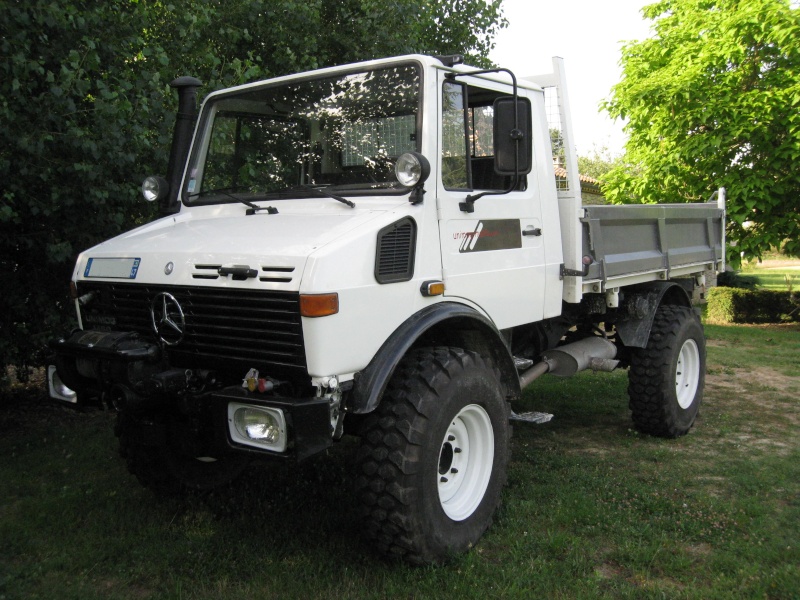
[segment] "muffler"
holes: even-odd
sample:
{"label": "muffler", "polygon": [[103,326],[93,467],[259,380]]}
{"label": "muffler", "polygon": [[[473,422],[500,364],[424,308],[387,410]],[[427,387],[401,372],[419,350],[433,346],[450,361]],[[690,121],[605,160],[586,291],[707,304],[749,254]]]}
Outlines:
{"label": "muffler", "polygon": [[597,336],[593,336],[562,346],[546,351],[542,356],[542,361],[538,363],[523,373],[520,378],[520,386],[522,390],[543,374],[548,373],[561,377],[570,377],[579,372],[590,368],[597,371],[613,371],[620,362],[615,360],[617,349],[614,343],[605,338]]}

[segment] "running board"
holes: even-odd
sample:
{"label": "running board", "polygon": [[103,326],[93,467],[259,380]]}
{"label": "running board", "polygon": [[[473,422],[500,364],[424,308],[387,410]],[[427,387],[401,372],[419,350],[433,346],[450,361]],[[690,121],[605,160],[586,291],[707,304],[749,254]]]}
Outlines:
{"label": "running board", "polygon": [[514,363],[517,371],[522,372],[530,368],[534,364],[534,360],[523,358],[518,357],[514,357]]}
{"label": "running board", "polygon": [[512,421],[540,424],[547,423],[553,418],[553,414],[531,411],[533,412],[515,413],[512,409],[510,419]]}

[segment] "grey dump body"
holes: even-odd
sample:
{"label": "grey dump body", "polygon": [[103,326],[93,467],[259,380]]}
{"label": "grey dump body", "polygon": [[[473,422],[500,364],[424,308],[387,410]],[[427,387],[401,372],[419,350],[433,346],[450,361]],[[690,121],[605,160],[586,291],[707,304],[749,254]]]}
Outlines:
{"label": "grey dump body", "polygon": [[[718,269],[724,259],[724,210],[715,203],[640,205],[595,205],[583,207],[582,226],[582,244],[584,256],[591,256],[592,262],[583,280],[584,285],[602,285],[603,289],[639,283],[645,281],[700,274]],[[594,289],[584,291],[600,291]]]}

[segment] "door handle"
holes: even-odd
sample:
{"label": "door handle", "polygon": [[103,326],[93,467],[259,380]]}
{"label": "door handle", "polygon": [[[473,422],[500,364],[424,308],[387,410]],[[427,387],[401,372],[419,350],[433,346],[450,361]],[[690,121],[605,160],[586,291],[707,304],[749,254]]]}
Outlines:
{"label": "door handle", "polygon": [[526,229],[522,231],[522,235],[525,236],[541,236],[542,232],[541,228],[534,228],[530,229]]}

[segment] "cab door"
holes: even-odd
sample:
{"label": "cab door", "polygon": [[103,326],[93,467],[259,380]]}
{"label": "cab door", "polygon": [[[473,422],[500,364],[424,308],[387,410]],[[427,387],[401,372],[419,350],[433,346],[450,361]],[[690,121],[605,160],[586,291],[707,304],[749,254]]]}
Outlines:
{"label": "cab door", "polygon": [[[499,194],[511,186],[511,177],[497,175],[494,168],[493,105],[496,98],[513,94],[510,86],[474,77],[460,77],[450,81],[440,72],[439,90],[440,128],[439,132],[437,202],[445,295],[470,301],[485,311],[499,329],[543,319],[545,291],[545,270],[544,239],[547,234],[542,228],[541,202],[535,167],[511,192]],[[480,197],[473,205],[474,212],[465,212],[460,206],[468,196],[487,191],[498,192]],[[530,111],[530,102],[522,102],[523,109]],[[532,149],[530,139],[523,141]]]}

